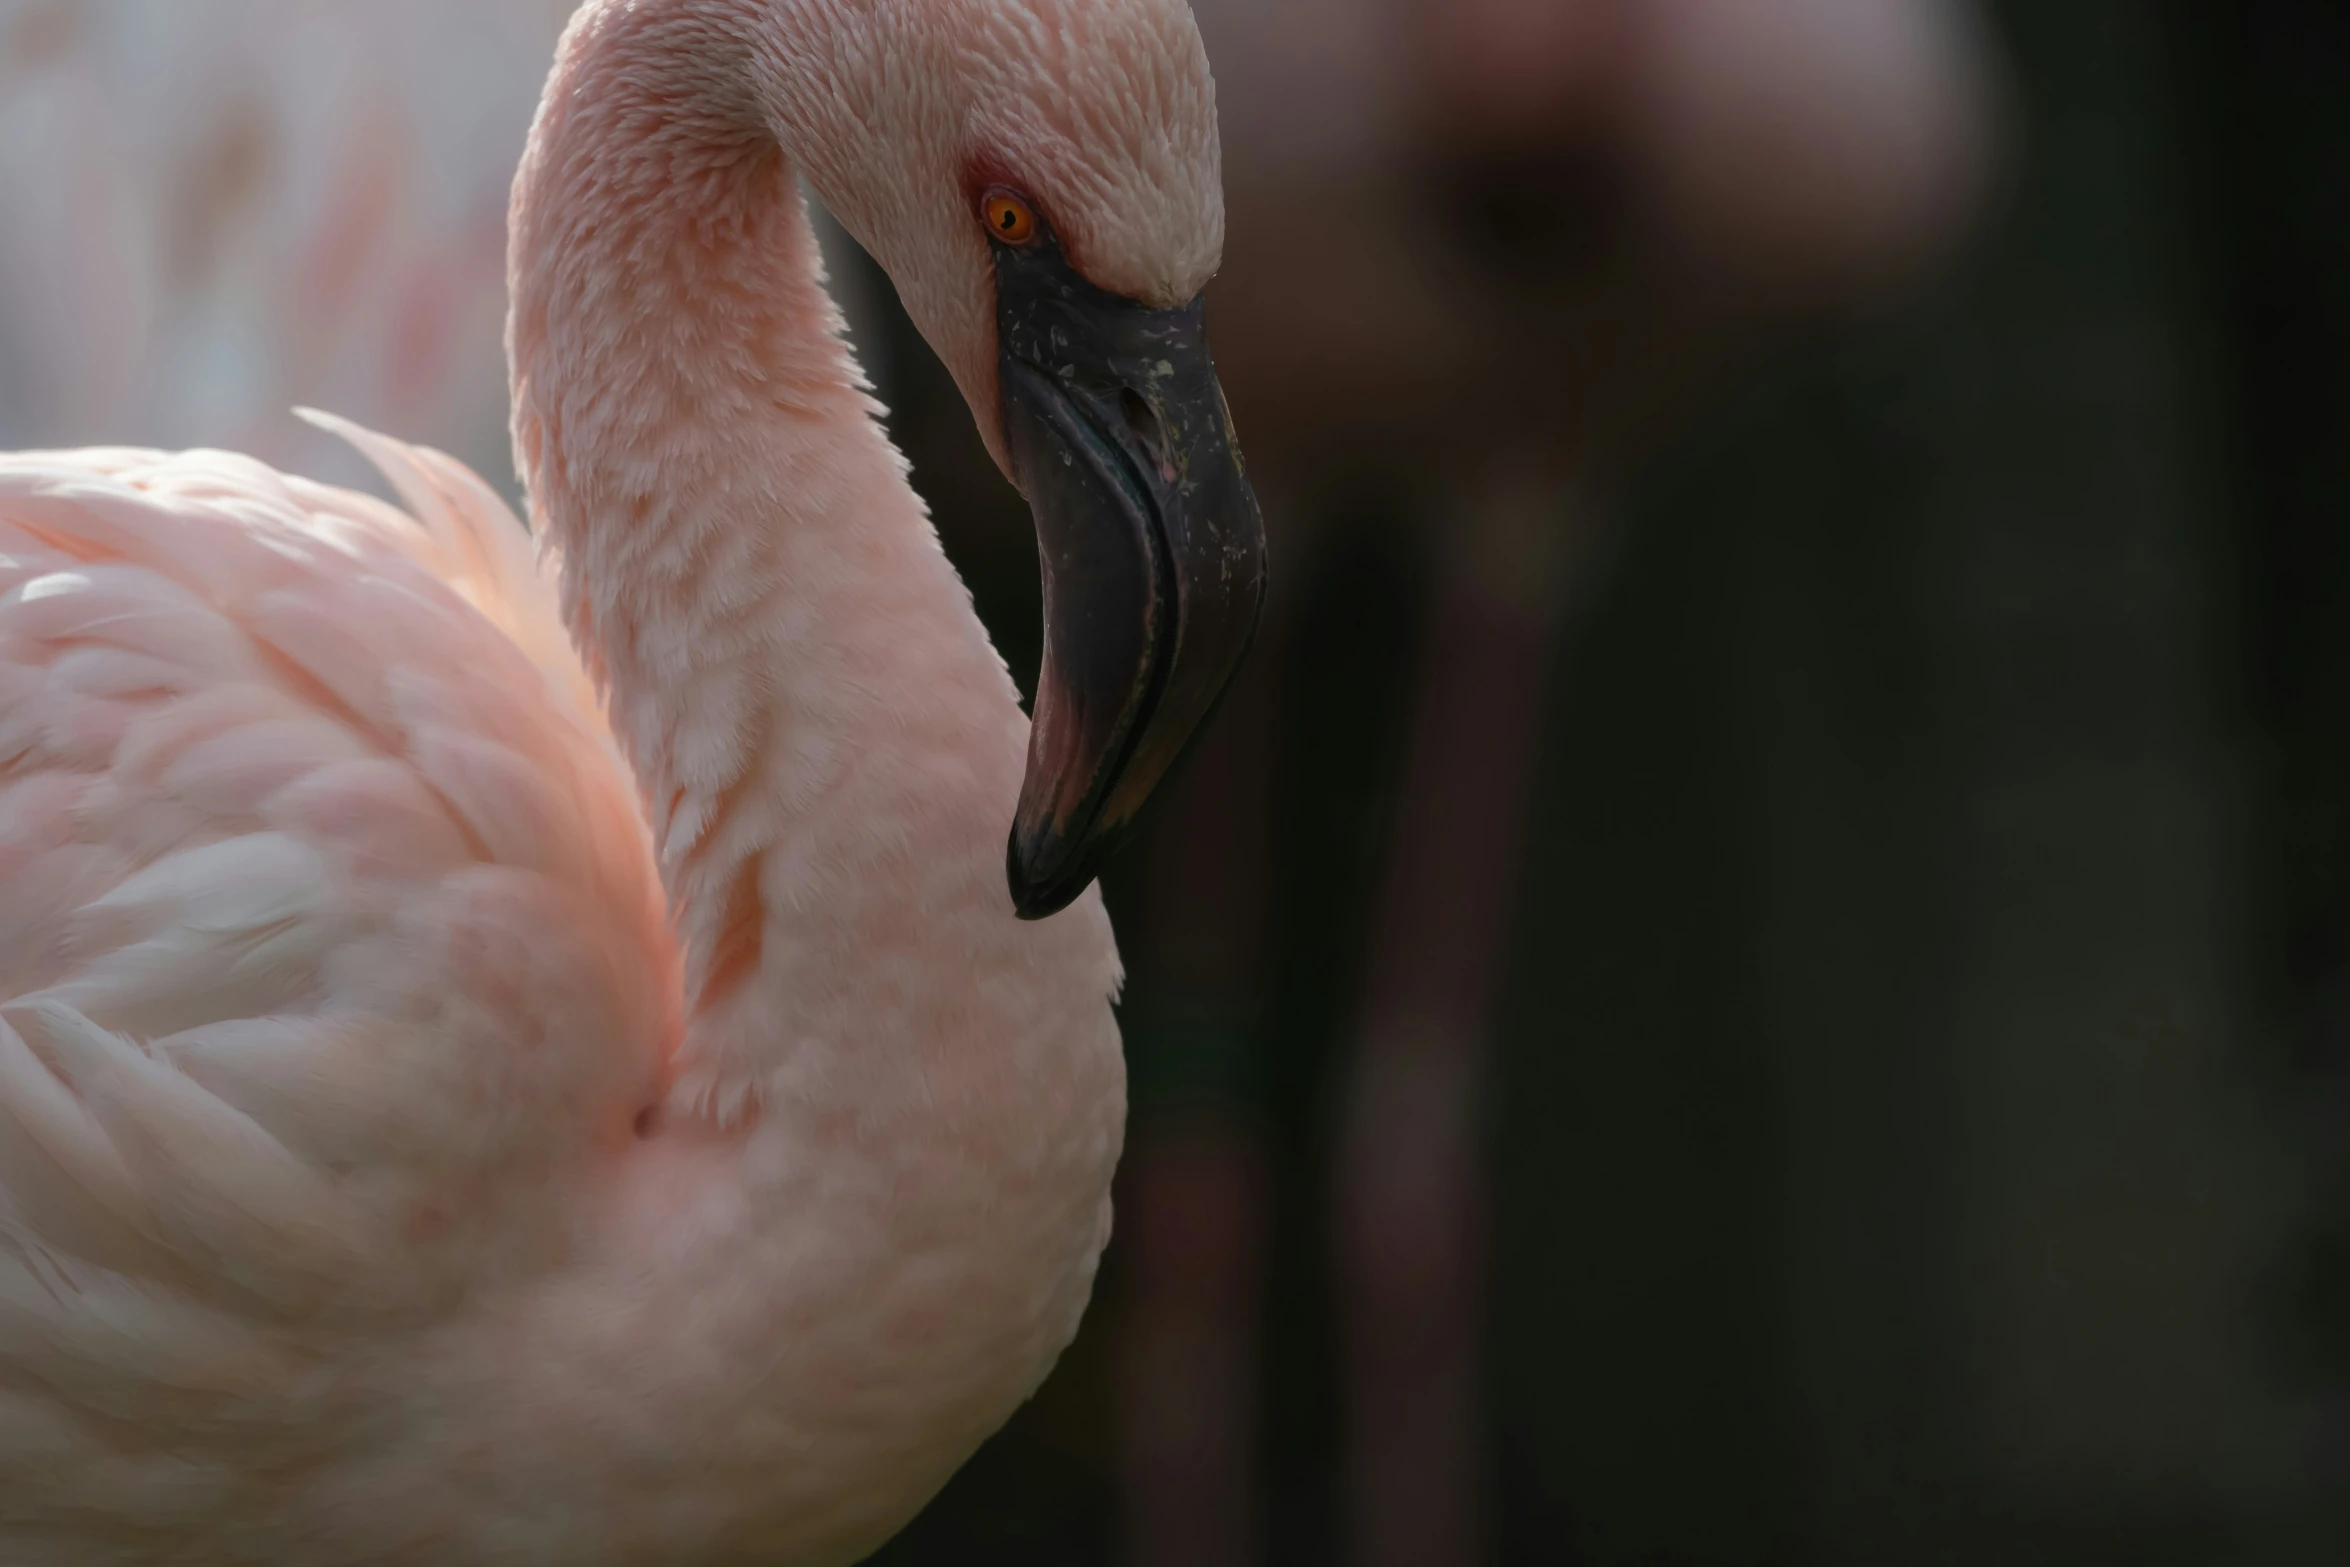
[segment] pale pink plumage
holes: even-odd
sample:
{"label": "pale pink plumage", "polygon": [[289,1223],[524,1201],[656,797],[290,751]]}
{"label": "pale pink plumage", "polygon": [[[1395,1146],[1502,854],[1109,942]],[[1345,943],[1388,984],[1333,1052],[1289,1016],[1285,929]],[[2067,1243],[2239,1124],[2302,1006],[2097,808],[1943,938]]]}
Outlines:
{"label": "pale pink plumage", "polygon": [[[413,515],[224,454],[110,450],[0,457],[0,1559],[16,1564],[708,1561],[735,1550],[790,1564],[849,1562],[893,1530],[1040,1379],[1076,1327],[1103,1239],[1123,1113],[1112,944],[1097,896],[1033,926],[1013,919],[1001,864],[1026,722],[840,343],[793,180],[795,157],[895,274],[949,360],[968,372],[993,332],[968,312],[977,239],[953,182],[976,126],[1057,198],[1102,274],[1196,289],[1220,236],[1211,94],[1178,0],[880,0],[598,0],[572,24],[517,186],[511,268],[517,448],[562,590],[494,495],[452,460],[348,427]],[[763,101],[781,151],[730,134],[743,103]]]}

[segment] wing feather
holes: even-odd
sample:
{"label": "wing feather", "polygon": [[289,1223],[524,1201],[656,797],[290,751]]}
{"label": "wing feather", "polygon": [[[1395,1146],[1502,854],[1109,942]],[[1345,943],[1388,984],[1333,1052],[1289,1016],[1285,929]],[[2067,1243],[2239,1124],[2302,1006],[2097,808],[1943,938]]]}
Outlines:
{"label": "wing feather", "polygon": [[490,490],[453,461],[317,415],[379,464],[414,515],[223,453],[110,450],[0,456],[0,1480],[0,1525],[31,1528],[124,1484],[182,1528],[207,1509],[228,1517],[239,1485],[301,1455],[278,1448],[333,1400],[331,1368],[369,1362],[341,1340],[410,1330],[565,1253],[580,1191],[656,1087],[675,1028],[674,960],[642,816],[523,530]]}

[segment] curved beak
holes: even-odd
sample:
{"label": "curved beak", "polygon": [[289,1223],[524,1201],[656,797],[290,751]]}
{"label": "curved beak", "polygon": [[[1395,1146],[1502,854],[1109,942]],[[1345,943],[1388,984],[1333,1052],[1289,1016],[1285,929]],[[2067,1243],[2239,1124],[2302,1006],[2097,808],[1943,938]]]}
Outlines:
{"label": "curved beak", "polygon": [[1091,882],[1224,691],[1254,635],[1265,591],[1265,539],[1206,342],[1202,302],[1160,311],[1095,288],[1049,245],[996,251],[1001,398],[1014,479],[1030,503],[1039,536],[1046,636],[1024,783],[1006,855],[1010,892],[1021,918],[1040,919],[1062,910]]}

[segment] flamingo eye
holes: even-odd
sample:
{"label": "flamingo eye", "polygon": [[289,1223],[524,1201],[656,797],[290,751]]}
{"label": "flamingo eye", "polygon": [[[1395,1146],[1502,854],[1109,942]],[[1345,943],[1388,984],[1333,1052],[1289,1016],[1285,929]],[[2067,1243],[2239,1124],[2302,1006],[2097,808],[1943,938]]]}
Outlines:
{"label": "flamingo eye", "polygon": [[1027,246],[1037,237],[1040,225],[1034,208],[1026,199],[1005,189],[997,188],[987,192],[981,203],[981,216],[992,238],[1001,243],[1017,247]]}

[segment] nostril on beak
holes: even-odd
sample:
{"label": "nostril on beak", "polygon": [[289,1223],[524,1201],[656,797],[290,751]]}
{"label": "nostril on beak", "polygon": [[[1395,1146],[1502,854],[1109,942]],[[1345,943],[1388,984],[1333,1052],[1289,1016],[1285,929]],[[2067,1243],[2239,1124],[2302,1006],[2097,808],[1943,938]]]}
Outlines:
{"label": "nostril on beak", "polygon": [[1131,388],[1121,388],[1119,402],[1128,428],[1141,451],[1164,482],[1173,486],[1176,478],[1164,425],[1157,412],[1148,401]]}

